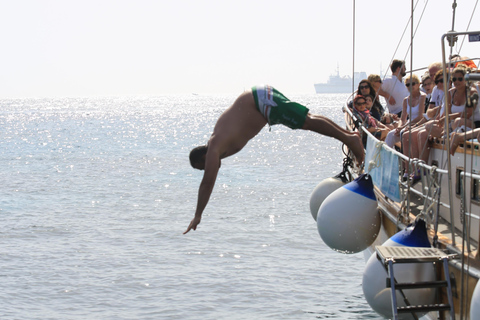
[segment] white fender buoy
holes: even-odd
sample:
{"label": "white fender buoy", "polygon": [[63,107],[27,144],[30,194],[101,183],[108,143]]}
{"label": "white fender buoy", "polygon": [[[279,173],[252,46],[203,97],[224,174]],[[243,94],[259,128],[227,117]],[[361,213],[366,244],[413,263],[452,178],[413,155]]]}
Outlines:
{"label": "white fender buoy", "polygon": [[317,219],[317,229],[323,241],[331,248],[336,251],[344,253],[356,253],[364,250],[373,243],[377,236],[381,225],[381,219],[377,207],[377,203],[375,195],[373,191],[373,183],[371,178],[368,174],[364,174],[356,179],[333,192],[325,199],[318,210]]}
{"label": "white fender buoy", "polygon": [[480,319],[480,281],[478,281],[473,294],[472,298],[470,302],[470,319]]}
{"label": "white fender buoy", "polygon": [[310,197],[310,210],[313,218],[316,222],[317,219],[317,214],[320,207],[324,200],[332,193],[339,188],[346,184],[347,181],[345,175],[342,173],[336,176],[328,178],[319,183],[315,188],[312,193]]}
{"label": "white fender buoy", "polygon": [[[362,286],[365,298],[374,311],[386,318],[392,318],[391,289],[386,287],[386,279],[388,276],[386,269],[378,259],[374,252],[367,262],[363,276]],[[399,232],[385,242],[382,246],[431,247],[426,230],[425,222],[419,219],[414,227],[412,226]],[[396,280],[401,283],[408,282],[431,281],[435,281],[435,271],[432,263],[409,264],[397,264],[394,268],[394,275]],[[431,288],[423,288],[425,289],[405,290],[403,291],[411,305],[425,305],[434,303],[435,295],[435,290]],[[405,306],[404,298],[401,293],[397,290],[397,306]],[[400,319],[415,319],[411,314],[399,314]],[[421,313],[416,315],[420,317]]]}

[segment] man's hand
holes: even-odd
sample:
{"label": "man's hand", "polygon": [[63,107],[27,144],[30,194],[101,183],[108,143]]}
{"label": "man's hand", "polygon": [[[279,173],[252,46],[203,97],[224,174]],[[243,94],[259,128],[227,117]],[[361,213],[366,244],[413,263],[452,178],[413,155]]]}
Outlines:
{"label": "man's hand", "polygon": [[201,217],[197,217],[195,216],[192,220],[186,231],[182,234],[185,234],[189,232],[191,229],[196,230],[197,227],[201,220]]}
{"label": "man's hand", "polygon": [[389,98],[389,102],[391,105],[395,105],[396,103],[396,101],[393,96],[390,96]]}

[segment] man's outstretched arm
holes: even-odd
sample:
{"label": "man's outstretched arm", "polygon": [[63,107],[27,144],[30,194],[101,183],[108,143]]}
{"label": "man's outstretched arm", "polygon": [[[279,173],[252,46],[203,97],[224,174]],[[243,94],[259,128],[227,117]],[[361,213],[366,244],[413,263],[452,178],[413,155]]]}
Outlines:
{"label": "man's outstretched arm", "polygon": [[220,165],[220,159],[218,154],[209,150],[207,153],[205,163],[204,175],[199,188],[198,195],[197,205],[195,215],[187,229],[184,234],[188,233],[191,229],[195,230],[200,222],[204,210],[210,198],[216,180]]}

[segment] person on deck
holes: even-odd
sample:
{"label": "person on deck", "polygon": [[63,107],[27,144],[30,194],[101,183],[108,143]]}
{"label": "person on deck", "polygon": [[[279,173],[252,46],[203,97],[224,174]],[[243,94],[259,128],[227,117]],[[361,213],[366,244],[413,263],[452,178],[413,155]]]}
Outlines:
{"label": "person on deck", "polygon": [[372,85],[376,93],[374,103],[372,108],[377,109],[382,111],[381,116],[379,120],[384,124],[389,127],[395,127],[397,122],[400,118],[395,114],[391,114],[387,111],[385,109],[380,101],[380,97],[378,93],[383,83],[379,74],[370,74],[367,79]]}
{"label": "person on deck", "polygon": [[379,94],[384,97],[387,102],[387,108],[391,114],[397,114],[400,118],[401,114],[403,105],[403,101],[409,94],[408,90],[402,81],[403,78],[406,74],[406,69],[404,60],[393,60],[393,61],[390,67],[392,74],[391,78],[386,78],[383,82],[379,90]]}
{"label": "person on deck", "polygon": [[376,93],[377,91],[377,94],[383,82],[382,81],[380,75],[376,74],[370,74],[367,78],[367,79],[372,85]]}
{"label": "person on deck", "polygon": [[428,159],[427,144],[434,138],[440,138],[444,133],[445,122],[446,118],[444,114],[448,111],[450,123],[448,124],[450,129],[456,118],[470,119],[472,117],[477,106],[468,105],[467,92],[470,99],[476,95],[478,101],[478,94],[476,88],[474,87],[467,88],[465,77],[467,70],[465,67],[460,65],[461,66],[455,68],[452,73],[452,80],[454,84],[453,88],[449,89],[447,96],[447,105],[441,113],[441,118],[429,122],[425,125],[425,129],[418,134],[418,142],[419,146],[425,146],[420,155],[420,159],[425,161]]}
{"label": "person on deck", "polygon": [[376,119],[372,117],[369,111],[367,106],[368,104],[367,99],[370,99],[371,102],[374,97],[368,96],[357,95],[353,101],[353,115],[357,117],[357,119],[361,121],[363,126],[378,139],[383,141],[390,129],[388,128]]}
{"label": "person on deck", "polygon": [[425,113],[428,109],[431,97],[432,92],[434,87],[434,83],[428,71],[426,71],[422,77],[421,80],[421,89],[426,95],[425,106],[424,111]]}
{"label": "person on deck", "polygon": [[431,63],[428,67],[428,72],[430,76],[431,79],[433,80],[437,72],[441,70],[443,66],[441,62],[433,62],[435,63]]}
{"label": "person on deck", "polygon": [[[410,95],[404,98],[400,122],[396,129],[391,130],[388,134],[385,140],[386,144],[390,147],[393,147],[395,143],[399,142],[403,133],[407,130],[410,125],[412,126],[423,119],[423,114],[426,96],[426,94],[420,91],[420,80],[415,74],[407,76],[405,80],[405,86],[410,90]],[[406,145],[404,148],[408,148]]]}
{"label": "person on deck", "polygon": [[[426,131],[425,126],[428,123],[434,121],[430,118],[438,119],[441,106],[443,99],[443,71],[439,70],[434,77],[438,81],[431,81],[429,73],[426,73],[422,79],[424,85],[429,81],[438,83],[433,90],[435,93],[430,98],[431,104],[429,101],[427,109],[423,115],[423,119],[416,123],[407,134],[402,135],[402,146],[408,146],[408,150],[411,158],[420,158],[422,153],[426,155],[424,146],[419,146],[419,142],[418,137],[421,132]],[[436,69],[429,68],[429,71],[435,71]],[[426,87],[431,87],[431,85],[426,85]]]}
{"label": "person on deck", "polygon": [[239,152],[254,137],[258,134],[265,125],[283,124],[293,129],[301,129],[315,132],[338,139],[352,151],[358,164],[363,163],[365,154],[359,134],[344,129],[328,118],[320,115],[311,114],[305,106],[289,100],[281,93],[269,85],[255,86],[250,90],[246,91],[239,96],[230,107],[226,109],[217,121],[212,134],[207,144],[193,149],[190,153],[190,162],[193,168],[205,171],[199,187],[197,204],[195,214],[184,234],[196,229],[201,221],[202,215],[209,201],[221,164],[221,160]]}
{"label": "person on deck", "polygon": [[377,125],[377,127],[388,129],[390,130],[395,128],[395,125],[393,124],[383,124],[377,117],[373,116],[372,111],[373,109],[374,111],[374,103],[375,99],[373,96],[369,95],[365,95],[364,97],[366,102],[366,108],[370,113],[370,115],[374,118],[375,118]]}
{"label": "person on deck", "polygon": [[[419,141],[419,137],[426,137],[427,128],[425,127],[434,121],[439,119],[444,97],[444,89],[442,65],[440,62],[436,62],[429,65],[428,69],[428,73],[435,85],[432,92],[428,107],[423,116],[423,119],[421,120],[405,134],[402,135],[402,146],[406,146],[408,153],[411,158],[418,158],[426,162],[428,159],[428,145],[425,145],[425,141]],[[427,71],[422,79],[423,85],[428,81]]]}
{"label": "person on deck", "polygon": [[440,115],[441,108],[444,103],[444,94],[445,96],[444,87],[444,78],[446,82],[449,72],[447,70],[447,75],[445,78],[442,69],[436,72],[433,78],[432,78],[436,86],[433,88],[429,104],[429,107],[426,112],[426,119],[429,120],[434,119]]}
{"label": "person on deck", "polygon": [[[376,96],[376,92],[374,88],[372,83],[366,79],[364,79],[359,83],[358,88],[357,94],[364,96],[364,97],[369,96],[375,97]],[[375,119],[380,120],[384,112],[383,106],[381,105],[379,101],[375,100],[376,101],[372,101],[372,104],[370,110],[369,108],[370,114],[370,115],[374,117]]]}

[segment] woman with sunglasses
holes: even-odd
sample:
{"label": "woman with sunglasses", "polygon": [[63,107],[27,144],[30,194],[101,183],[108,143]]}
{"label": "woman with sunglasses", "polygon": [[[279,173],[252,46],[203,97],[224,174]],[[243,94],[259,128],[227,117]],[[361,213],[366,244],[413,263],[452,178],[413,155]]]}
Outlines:
{"label": "woman with sunglasses", "polygon": [[362,81],[359,85],[359,90],[358,92],[365,97],[370,96],[374,97],[372,103],[372,105],[370,109],[370,114],[376,119],[380,121],[384,113],[384,109],[379,100],[374,86],[370,81],[366,80],[362,80]]}
{"label": "woman with sunglasses", "polygon": [[[443,98],[443,79],[437,82],[440,87],[439,89],[434,85],[434,81],[431,77],[429,71],[426,71],[421,79],[421,90],[426,94],[425,105],[425,112],[422,119],[416,123],[406,135],[402,135],[402,146],[408,146],[408,153],[404,153],[413,158],[419,158],[418,143],[418,135],[420,131],[424,129],[424,124],[430,120],[430,117],[426,114],[429,112],[436,117],[435,112],[439,112],[440,106],[436,106],[438,100],[440,105]],[[434,74],[444,75],[441,70]],[[434,90],[436,92],[435,97],[436,98],[432,98]],[[437,108],[433,112],[431,111],[433,108]],[[429,102],[433,99],[432,104]]]}
{"label": "woman with sunglasses", "polygon": [[[358,85],[358,86],[356,94],[364,96],[364,97],[368,95],[375,96],[376,94],[375,90],[371,82],[365,79],[362,79]],[[383,113],[383,108],[380,103],[380,109],[377,108],[379,107],[374,105],[370,111],[370,115],[377,119],[379,121]],[[349,102],[348,106],[352,109],[353,107],[353,100]]]}
{"label": "woman with sunglasses", "polygon": [[[452,127],[456,118],[464,119],[462,123],[457,120],[456,126],[465,125],[465,119],[472,118],[478,103],[473,106],[467,106],[467,91],[469,98],[478,94],[477,89],[473,87],[467,87],[465,80],[465,76],[467,69],[463,66],[459,66],[454,69],[452,73],[453,75],[451,79],[453,81],[454,87],[449,89],[447,97],[447,107],[446,109],[449,114],[449,119],[450,121],[449,128],[454,129],[456,128]],[[442,109],[440,119],[429,122],[425,125],[425,129],[418,134],[418,147],[421,149],[420,154],[420,159],[425,161],[428,160],[428,148],[427,144],[435,138],[439,138],[444,135],[445,117]]]}
{"label": "woman with sunglasses", "polygon": [[[467,86],[465,79],[465,76],[467,72],[467,67],[460,65],[454,69],[452,81],[456,86],[448,91],[451,93],[451,98],[448,105],[449,107],[449,114],[454,114],[458,116],[453,122],[451,127],[452,131],[464,125],[464,131],[468,131],[465,127],[472,129],[475,129],[475,125],[473,122],[473,117],[476,110],[477,109],[478,95],[477,89],[473,86]],[[472,103],[471,97],[476,95],[477,97],[475,103]],[[470,100],[466,98],[470,96]]]}
{"label": "woman with sunglasses", "polygon": [[376,74],[370,74],[367,79],[371,84],[376,94],[374,102],[372,109],[375,110],[379,110],[379,114],[381,114],[381,117],[376,119],[388,127],[396,127],[397,123],[399,119],[398,115],[388,113],[380,102],[380,97],[378,93],[381,88],[383,82],[382,81],[380,75]]}
{"label": "woman with sunglasses", "polygon": [[[429,107],[426,112],[426,119],[429,120],[437,118],[440,116],[439,112],[442,106],[444,98],[445,93],[444,92],[444,79],[443,70],[439,70],[435,75],[434,78],[435,87],[433,88],[429,105]],[[447,75],[448,78],[448,72]]]}
{"label": "woman with sunglasses", "polygon": [[420,91],[420,79],[414,74],[407,76],[404,81],[405,85],[411,94],[405,98],[403,102],[403,106],[400,120],[397,128],[390,131],[387,136],[385,142],[389,147],[393,147],[395,143],[400,142],[402,133],[411,125],[414,126],[415,124],[423,119],[423,114],[426,96],[426,94]]}

